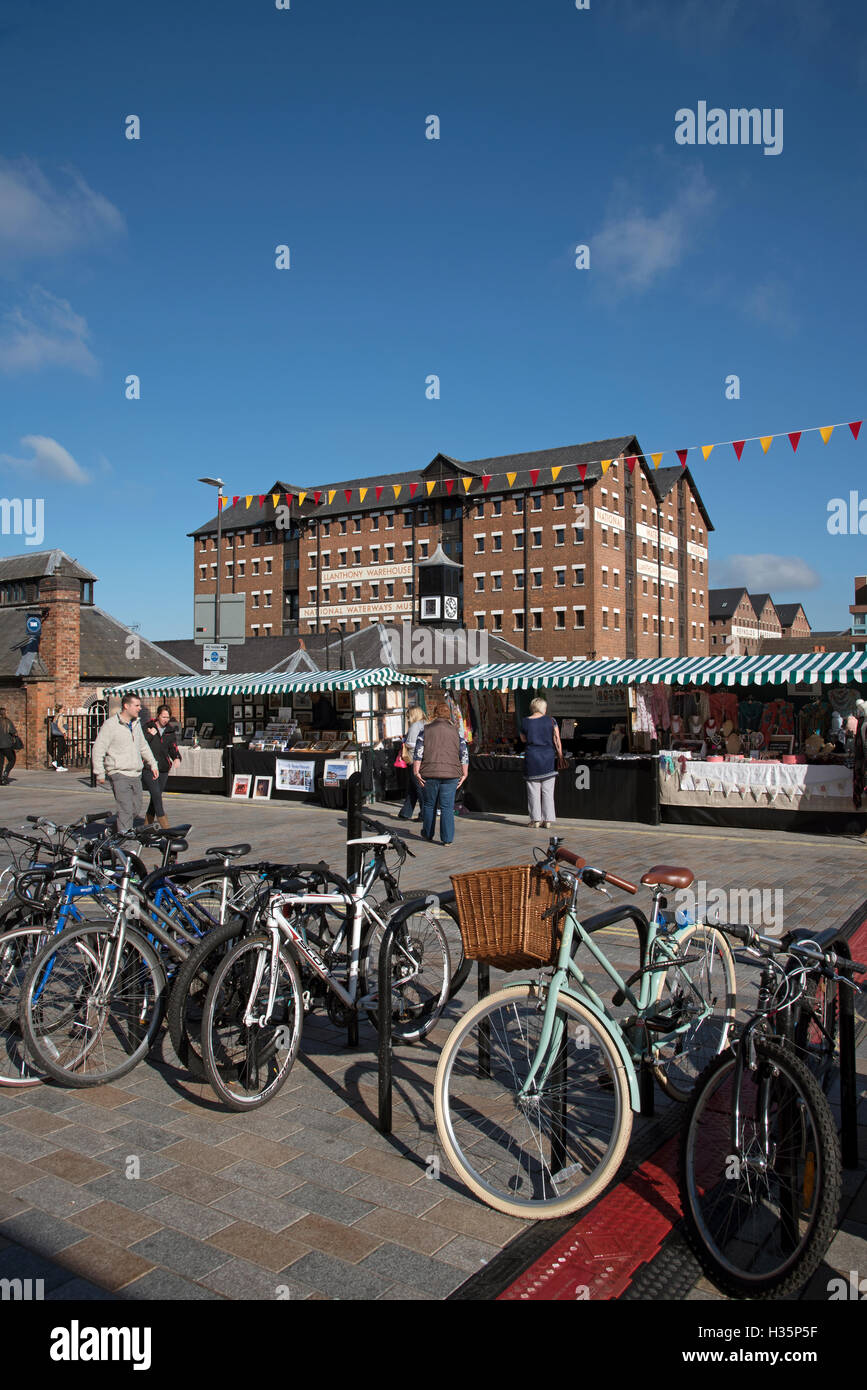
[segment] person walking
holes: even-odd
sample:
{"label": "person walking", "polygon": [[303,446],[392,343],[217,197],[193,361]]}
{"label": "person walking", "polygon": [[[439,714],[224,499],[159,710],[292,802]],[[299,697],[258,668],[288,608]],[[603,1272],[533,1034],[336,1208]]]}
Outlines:
{"label": "person walking", "polygon": [[9,785],[9,776],[16,762],[16,750],[22,747],[22,742],[12,721],[7,715],[5,707],[0,707],[0,785]]}
{"label": "person walking", "polygon": [[440,835],[442,844],[451,844],[454,838],[454,810],[455,794],[468,775],[468,754],[466,742],[452,722],[448,705],[443,701],[435,705],[432,720],[421,728],[417,736],[414,749],[413,772],[422,791],[423,838],[433,841],[437,809],[440,813]]}
{"label": "person walking", "polygon": [[548,828],[555,820],[554,790],[557,766],[563,756],[559,730],[555,720],[547,714],[547,701],[537,696],[530,703],[531,715],[522,721],[520,738],[526,743],[525,760],[525,776],[528,802],[529,828]]}
{"label": "person walking", "polygon": [[[413,770],[413,763],[416,743],[419,733],[424,727],[424,711],[417,705],[410,708],[407,713],[407,731],[404,736],[401,752],[401,757],[405,764],[405,799],[402,807],[398,814],[398,818],[408,820],[413,819],[413,811],[417,804],[421,805],[420,798],[420,789]],[[416,819],[422,820],[421,808]]]}
{"label": "person walking", "polygon": [[104,785],[106,778],[110,781],[114,797],[118,807],[117,828],[121,835],[131,830],[141,809],[141,786],[143,763],[147,763],[151,771],[150,784],[159,780],[159,765],[142,731],[138,718],[141,708],[140,697],[127,692],[122,698],[120,712],[105,721],[98,734],[92,748],[92,766],[98,785]]}
{"label": "person walking", "polygon": [[181,758],[172,729],[172,715],[167,705],[160,705],[154,718],[143,725],[144,734],[159,767],[159,778],[154,782],[146,768],[142,772],[142,781],[145,792],[150,793],[150,802],[145,818],[147,824],[152,824],[156,820],[163,829],[169,829],[169,821],[164,809],[162,797],[171,768],[180,765]]}
{"label": "person walking", "polygon": [[49,728],[50,750],[50,763],[56,771],[62,772],[67,770],[65,765],[67,757],[67,725],[63,715],[63,706],[58,706],[52,715]]}

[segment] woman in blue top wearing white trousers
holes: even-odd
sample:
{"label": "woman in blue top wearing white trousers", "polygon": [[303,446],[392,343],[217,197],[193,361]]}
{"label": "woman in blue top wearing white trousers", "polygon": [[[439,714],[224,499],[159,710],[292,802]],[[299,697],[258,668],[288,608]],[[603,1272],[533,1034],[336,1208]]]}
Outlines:
{"label": "woman in blue top wearing white trousers", "polygon": [[536,697],[530,702],[531,715],[522,721],[521,738],[526,743],[525,760],[525,777],[527,788],[529,828],[547,828],[556,821],[554,792],[558,759],[562,759],[562,748],[558,726],[553,718],[547,715],[547,703],[542,697]]}

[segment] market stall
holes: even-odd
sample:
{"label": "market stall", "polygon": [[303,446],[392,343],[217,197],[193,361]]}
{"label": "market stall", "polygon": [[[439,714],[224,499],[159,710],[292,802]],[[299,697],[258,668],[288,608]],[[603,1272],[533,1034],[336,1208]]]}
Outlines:
{"label": "market stall", "polygon": [[470,763],[466,802],[469,808],[520,814],[525,806],[517,735],[531,695],[544,695],[573,759],[557,777],[557,814],[564,817],[753,826],[844,833],[865,828],[867,816],[857,814],[853,801],[853,727],[867,677],[867,657],[860,651],[746,658],[611,659],[475,668],[444,681],[472,702],[475,693],[495,689],[508,698],[506,746],[488,746],[483,718]]}
{"label": "market stall", "polygon": [[417,699],[419,680],[389,668],[283,674],[272,672],[135,682],[105,692],[117,695],[133,689],[152,705],[171,695],[182,698],[180,750],[182,764],[169,775],[167,791],[220,792],[236,799],[293,801],[343,806],[347,777],[364,765],[372,781],[378,767],[381,794],[394,779],[393,747],[406,728],[406,711]]}

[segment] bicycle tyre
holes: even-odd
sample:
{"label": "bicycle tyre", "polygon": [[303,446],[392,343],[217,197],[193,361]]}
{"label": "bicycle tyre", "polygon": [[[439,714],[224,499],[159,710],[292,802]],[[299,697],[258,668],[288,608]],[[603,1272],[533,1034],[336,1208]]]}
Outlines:
{"label": "bicycle tyre", "polygon": [[734,958],[726,937],[718,928],[696,923],[682,929],[669,939],[675,943],[679,955],[693,954],[698,949],[702,958],[697,962],[657,972],[656,1005],[677,1015],[688,1017],[696,1008],[685,979],[690,979],[706,1001],[715,1005],[714,1012],[673,1043],[653,1052],[664,1060],[653,1068],[656,1079],[664,1093],[682,1104],[689,1099],[698,1078],[712,1059],[726,1048],[735,1021],[737,984]]}
{"label": "bicycle tyre", "polygon": [[[433,905],[426,899],[406,900],[395,909],[385,924],[397,920],[392,957],[392,1036],[396,1041],[409,1042],[421,1040],[434,1027],[450,995],[452,978],[450,950],[447,935],[437,916],[433,916]],[[363,993],[376,991],[378,987],[378,967],[383,931],[375,924],[366,937],[361,949],[360,988]],[[457,924],[455,907],[437,902],[436,912],[445,913]],[[367,1008],[366,1013],[374,1028],[378,1028],[378,1010]]]}
{"label": "bicycle tyre", "polygon": [[[303,1022],[302,986],[294,957],[281,941],[277,962],[283,980],[278,984],[273,1020],[246,1025],[242,1022],[259,953],[271,951],[271,935],[246,936],[227,952],[214,971],[206,998],[202,1022],[203,1060],[208,1080],[217,1097],[236,1112],[256,1109],[274,1097],[285,1082],[297,1056]],[[269,972],[266,963],[255,1000],[264,1009],[268,996]]]}
{"label": "bicycle tyre", "polygon": [[[107,1084],[127,1074],[147,1055],[159,1029],[165,1008],[166,976],[162,964],[147,940],[131,928],[125,930],[123,954],[108,1002],[96,1003],[89,992],[102,966],[105,949],[115,941],[113,932],[90,926],[61,931],[36,957],[22,986],[19,1016],[26,1047],[38,1067],[62,1084],[76,1089]],[[57,1046],[61,1027],[70,1032],[70,1045]]]}
{"label": "bicycle tyre", "polygon": [[[591,1202],[616,1174],[626,1152],[633,1123],[626,1067],[606,1025],[574,997],[560,993],[557,1013],[567,1029],[563,1064],[574,1085],[575,1101],[567,1100],[565,1083],[559,1084],[561,1132],[559,1138],[551,1121],[555,1113],[549,1098],[547,1114],[542,1101],[517,1102],[516,1090],[535,1052],[547,987],[528,983],[508,987],[476,1003],[456,1025],[442,1049],[434,1085],[436,1123],[441,1144],[456,1174],[476,1196],[492,1208],[522,1219],[551,1219],[569,1214]],[[559,1193],[556,1187],[577,1178],[569,1192]],[[556,1096],[556,1081],[549,1092]]]}
{"label": "bicycle tyre", "polygon": [[205,998],[216,960],[245,932],[246,919],[239,917],[213,929],[179,966],[171,985],[166,1013],[170,1041],[178,1061],[198,1080],[207,1079],[201,1051],[201,1020]]}
{"label": "bicycle tyre", "polygon": [[45,1075],[34,1069],[29,1060],[18,1015],[21,987],[32,962],[47,943],[51,933],[32,925],[21,925],[0,933],[0,1087],[21,1089],[42,1084]]}
{"label": "bicycle tyre", "polygon": [[[807,1065],[826,1094],[830,1090],[834,1075],[834,1060],[837,1048],[838,1026],[838,989],[836,981],[807,971],[802,997],[795,1006],[794,1044],[801,1058]],[[801,961],[793,960],[786,965],[802,965]]]}
{"label": "bicycle tyre", "polygon": [[[774,1089],[779,1118],[771,1167],[746,1166],[731,1152],[730,1110],[734,1102],[735,1051],[729,1050],[713,1060],[699,1080],[687,1112],[680,1145],[679,1180],[685,1235],[706,1274],[722,1292],[732,1297],[752,1299],[783,1298],[801,1288],[819,1266],[836,1229],[842,1186],[840,1149],[834,1119],[826,1098],[806,1064],[781,1040],[756,1037],[757,1072],[745,1071],[740,1103],[747,1148],[760,1153],[761,1118],[754,1123],[753,1111],[760,1103],[761,1095]],[[772,1189],[777,1171],[795,1160],[795,1180],[783,1173],[780,1183],[780,1207],[788,1205],[799,1237],[792,1249],[775,1249],[785,1241],[786,1215],[774,1213]],[[759,1200],[761,1185],[768,1190]]]}

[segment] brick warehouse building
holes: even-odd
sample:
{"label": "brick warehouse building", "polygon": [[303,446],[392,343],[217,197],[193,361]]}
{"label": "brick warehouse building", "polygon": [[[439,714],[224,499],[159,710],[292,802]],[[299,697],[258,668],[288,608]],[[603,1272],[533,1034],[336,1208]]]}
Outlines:
{"label": "brick warehouse building", "polygon": [[[94,575],[60,549],[8,557],[0,561],[0,698],[25,745],[17,760],[28,768],[46,766],[48,713],[60,705],[69,717],[70,755],[79,764],[86,760],[93,737],[111,705],[103,696],[103,686],[158,675],[193,675],[191,668],[138,635],[93,604]],[[42,631],[37,641],[27,633],[26,618],[31,614],[41,617]]]}
{"label": "brick warehouse building", "polygon": [[[701,655],[709,652],[707,597],[709,518],[688,468],[650,468],[633,435],[574,446],[465,462],[439,453],[421,472],[349,480],[306,491],[278,480],[264,497],[242,498],[222,511],[221,591],[246,595],[246,636],[302,635],[336,626],[350,632],[375,621],[392,624],[418,620],[416,566],[442,546],[446,555],[463,566],[460,622],[496,633],[537,658]],[[195,595],[215,594],[217,517],[193,531]],[[272,493],[293,499],[278,526]]]}

